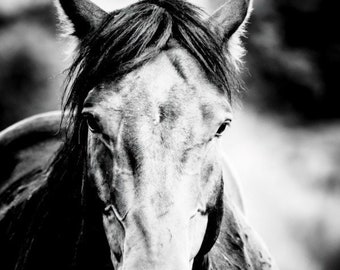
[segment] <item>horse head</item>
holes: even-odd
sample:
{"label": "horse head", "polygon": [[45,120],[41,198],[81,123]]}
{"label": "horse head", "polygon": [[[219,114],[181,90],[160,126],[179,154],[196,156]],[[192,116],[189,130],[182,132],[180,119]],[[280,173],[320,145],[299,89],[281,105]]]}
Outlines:
{"label": "horse head", "polygon": [[240,35],[249,10],[249,0],[227,0],[224,6],[208,19],[203,21],[195,7],[182,1],[152,0],[141,1],[125,9],[107,13],[91,2],[84,0],[60,0],[61,6],[74,28],[73,34],[79,39],[78,55],[71,69],[76,76],[72,83],[70,98],[77,98],[77,106],[73,106],[75,118],[79,118],[82,123],[87,123],[87,179],[92,182],[102,205],[102,221],[111,253],[111,259],[115,269],[191,269],[195,259],[208,253],[218,237],[223,213],[223,180],[219,152],[219,138],[232,121],[231,92],[237,85],[236,62],[232,48]]}

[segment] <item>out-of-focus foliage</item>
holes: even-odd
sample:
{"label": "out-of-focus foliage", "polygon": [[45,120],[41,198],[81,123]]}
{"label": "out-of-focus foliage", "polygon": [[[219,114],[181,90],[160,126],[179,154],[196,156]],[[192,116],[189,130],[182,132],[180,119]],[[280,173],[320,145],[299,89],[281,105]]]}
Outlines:
{"label": "out-of-focus foliage", "polygon": [[340,70],[340,33],[337,20],[340,5],[338,1],[306,0],[295,1],[291,0],[255,0],[255,9],[249,29],[250,30],[248,43],[250,69],[252,76],[248,81],[251,89],[249,92],[250,98],[259,108],[271,110],[277,112],[294,114],[301,119],[313,120],[327,118],[340,118],[340,109],[338,102],[340,95],[338,84],[338,74]]}

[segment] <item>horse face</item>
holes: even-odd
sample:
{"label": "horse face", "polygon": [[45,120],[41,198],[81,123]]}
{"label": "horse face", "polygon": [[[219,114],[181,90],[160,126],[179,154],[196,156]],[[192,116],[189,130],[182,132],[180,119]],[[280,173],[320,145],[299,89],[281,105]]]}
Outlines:
{"label": "horse face", "polygon": [[209,243],[203,243],[208,227],[209,216],[220,207],[223,190],[222,170],[218,161],[218,138],[231,120],[230,104],[224,94],[208,81],[196,60],[183,49],[176,47],[162,53],[151,62],[129,74],[119,81],[104,84],[92,90],[86,98],[83,113],[87,120],[90,129],[88,143],[88,160],[89,176],[94,182],[104,206],[103,213],[103,221],[108,241],[110,245],[113,264],[119,269],[177,269],[190,269],[194,258]]}
{"label": "horse face", "polygon": [[[88,174],[97,188],[99,198],[103,203],[103,222],[111,252],[112,261],[116,269],[191,269],[194,258],[206,254],[213,245],[219,232],[219,225],[223,210],[223,193],[222,170],[218,161],[218,138],[230,122],[231,117],[230,106],[223,92],[210,82],[201,67],[202,63],[209,67],[210,76],[214,73],[223,78],[220,61],[193,56],[178,45],[167,46],[172,35],[170,31],[180,38],[179,43],[188,49],[187,42],[192,42],[191,48],[203,41],[209,43],[211,38],[198,26],[196,12],[182,1],[141,1],[127,8],[126,12],[114,12],[108,15],[89,0],[58,0],[73,28],[73,35],[80,39],[82,46],[92,44],[92,34],[98,32],[98,42],[93,51],[104,49],[113,42],[118,48],[128,42],[131,50],[120,50],[124,54],[143,52],[147,55],[155,41],[162,48],[161,52],[127,74],[115,81],[102,83],[90,91],[83,105],[83,115],[87,120],[90,132],[88,138]],[[220,57],[223,48],[226,58],[237,67],[241,54],[239,38],[243,31],[251,0],[226,0],[225,5],[209,18],[207,25],[213,32],[215,43],[211,43]],[[157,28],[145,30],[141,25],[144,17],[151,15],[148,19],[152,26],[158,22]],[[115,29],[113,37],[110,41],[100,39],[107,35],[106,31],[110,25]],[[110,59],[119,66],[124,60],[118,53]],[[97,54],[87,59],[94,67],[99,60]],[[190,33],[183,29],[184,23],[192,29]],[[104,57],[111,53],[109,49],[100,55]],[[173,12],[172,16],[164,14],[165,10]],[[204,47],[199,53],[203,55],[208,48]],[[192,35],[199,36],[201,40],[192,39]],[[165,25],[163,35],[158,36]],[[129,26],[130,32],[122,31]]]}

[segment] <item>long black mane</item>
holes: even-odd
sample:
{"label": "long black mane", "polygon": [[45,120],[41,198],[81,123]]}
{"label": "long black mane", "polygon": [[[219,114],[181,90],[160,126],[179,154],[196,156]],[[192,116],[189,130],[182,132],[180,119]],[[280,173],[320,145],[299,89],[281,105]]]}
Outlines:
{"label": "long black mane", "polygon": [[201,11],[191,4],[178,0],[144,0],[129,7],[107,15],[100,27],[81,40],[75,60],[70,68],[66,90],[67,94],[64,111],[69,113],[63,120],[68,122],[67,139],[45,172],[48,181],[33,196],[10,210],[0,225],[0,231],[5,233],[7,237],[1,237],[0,249],[1,255],[8,254],[5,259],[5,269],[85,269],[112,269],[109,250],[101,220],[102,208],[89,181],[86,181],[86,165],[87,129],[81,117],[83,103],[89,91],[106,81],[119,80],[122,76],[143,65],[157,56],[161,52],[170,48],[173,40],[188,51],[200,64],[206,73],[208,79],[213,83],[231,99],[233,93],[239,86],[236,74],[225,56],[220,37],[214,34],[202,17]]}

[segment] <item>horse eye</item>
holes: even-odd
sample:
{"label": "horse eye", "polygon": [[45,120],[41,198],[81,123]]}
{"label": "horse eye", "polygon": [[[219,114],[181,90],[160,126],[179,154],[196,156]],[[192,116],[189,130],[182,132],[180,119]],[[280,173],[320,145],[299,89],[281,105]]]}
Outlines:
{"label": "horse eye", "polygon": [[101,131],[101,127],[99,123],[98,119],[96,119],[96,117],[91,114],[86,114],[82,117],[84,117],[88,126],[90,131],[93,133],[100,133]]}
{"label": "horse eye", "polygon": [[225,131],[226,127],[230,125],[231,121],[229,120],[227,121],[225,121],[219,128],[215,135],[215,137],[219,137],[222,136],[223,132]]}

